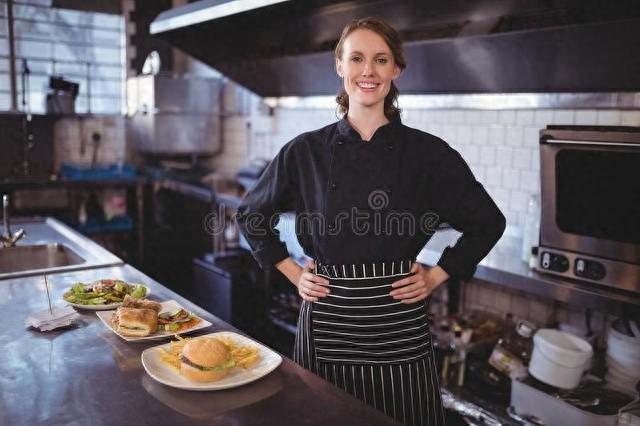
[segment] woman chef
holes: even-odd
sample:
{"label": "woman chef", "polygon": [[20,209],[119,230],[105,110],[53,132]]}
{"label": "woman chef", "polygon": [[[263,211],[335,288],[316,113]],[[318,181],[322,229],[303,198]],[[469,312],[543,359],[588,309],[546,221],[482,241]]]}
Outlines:
{"label": "woman chef", "polygon": [[[399,34],[381,19],[365,18],[346,25],[334,53],[337,72],[345,86],[336,99],[343,117],[336,123],[298,136],[283,147],[241,205],[237,220],[261,267],[276,266],[297,288],[302,300],[293,357],[296,362],[403,424],[444,425],[444,418],[426,311],[426,297],[447,279],[470,280],[477,264],[489,251],[504,232],[505,218],[459,154],[439,137],[402,125],[396,102],[399,93],[393,82],[406,66]],[[446,222],[463,234],[453,248],[446,249],[436,266],[426,269],[414,260],[440,222]],[[302,269],[291,259],[274,226],[279,212],[296,211],[296,234],[305,252],[312,260]]]}

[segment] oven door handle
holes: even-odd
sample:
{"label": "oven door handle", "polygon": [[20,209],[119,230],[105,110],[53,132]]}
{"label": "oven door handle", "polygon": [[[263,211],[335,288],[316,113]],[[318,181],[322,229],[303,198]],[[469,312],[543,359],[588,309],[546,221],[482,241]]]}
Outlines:
{"label": "oven door handle", "polygon": [[596,141],[571,140],[549,139],[544,139],[543,142],[550,144],[558,144],[581,145],[587,145],[610,146],[638,147],[639,145],[636,143],[618,142]]}

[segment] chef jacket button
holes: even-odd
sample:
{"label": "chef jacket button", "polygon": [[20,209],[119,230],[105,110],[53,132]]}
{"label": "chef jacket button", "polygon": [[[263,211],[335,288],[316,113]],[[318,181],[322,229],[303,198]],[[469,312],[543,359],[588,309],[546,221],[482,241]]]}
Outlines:
{"label": "chef jacket button", "polygon": [[337,141],[338,145],[344,145],[344,140],[341,139]]}
{"label": "chef jacket button", "polygon": [[390,187],[386,187],[385,190],[386,193],[390,193],[392,192],[392,188]]}
{"label": "chef jacket button", "polygon": [[390,150],[390,151],[394,149],[394,145],[390,144],[387,144],[386,148],[388,149],[386,150]]}
{"label": "chef jacket button", "polygon": [[332,189],[336,189],[337,187],[337,183],[334,182],[330,184],[331,188]]}

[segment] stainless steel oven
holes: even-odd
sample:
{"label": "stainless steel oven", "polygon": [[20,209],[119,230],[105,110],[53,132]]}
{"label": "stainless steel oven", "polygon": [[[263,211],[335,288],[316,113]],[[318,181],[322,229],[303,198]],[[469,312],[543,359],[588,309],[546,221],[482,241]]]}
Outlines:
{"label": "stainless steel oven", "polygon": [[640,128],[611,126],[547,126],[540,136],[541,172],[541,218],[537,270],[628,290],[640,291]]}

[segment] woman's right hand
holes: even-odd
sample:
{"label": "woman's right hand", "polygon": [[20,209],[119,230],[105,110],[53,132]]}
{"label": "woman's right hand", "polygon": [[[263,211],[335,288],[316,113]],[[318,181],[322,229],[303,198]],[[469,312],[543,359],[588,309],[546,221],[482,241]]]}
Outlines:
{"label": "woman's right hand", "polygon": [[299,295],[305,300],[311,302],[316,302],[320,298],[326,297],[330,291],[328,287],[329,281],[326,279],[317,275],[312,272],[315,266],[314,261],[310,260],[301,271],[298,279],[296,285]]}

